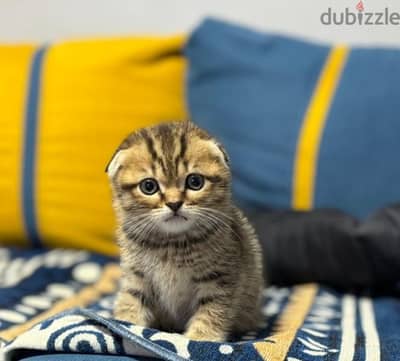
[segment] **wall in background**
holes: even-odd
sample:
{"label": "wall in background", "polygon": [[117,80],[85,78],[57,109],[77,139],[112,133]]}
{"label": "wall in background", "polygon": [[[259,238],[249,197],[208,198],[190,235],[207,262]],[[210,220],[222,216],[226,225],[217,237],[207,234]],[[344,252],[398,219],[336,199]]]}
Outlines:
{"label": "wall in background", "polygon": [[[0,42],[37,42],[52,41],[56,39],[105,35],[146,34],[171,33],[188,31],[206,15],[214,15],[262,29],[294,34],[319,41],[328,41],[365,44],[384,44],[400,46],[400,25],[362,26],[355,25],[349,26],[321,25],[320,16],[330,7],[336,11],[342,11],[348,6],[354,13],[358,0],[300,0],[249,0],[245,1],[219,0],[0,0]],[[382,11],[385,7],[400,13],[400,2],[396,0],[364,0],[365,11]]]}

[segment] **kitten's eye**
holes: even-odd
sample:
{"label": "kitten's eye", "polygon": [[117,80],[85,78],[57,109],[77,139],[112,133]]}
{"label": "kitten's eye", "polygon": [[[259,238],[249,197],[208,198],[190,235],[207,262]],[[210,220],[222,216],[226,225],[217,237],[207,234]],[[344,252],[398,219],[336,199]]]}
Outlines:
{"label": "kitten's eye", "polygon": [[156,180],[152,178],[147,178],[143,180],[142,180],[139,185],[140,189],[143,193],[147,195],[151,195],[157,192],[159,188],[158,184]]}
{"label": "kitten's eye", "polygon": [[188,188],[192,190],[200,190],[204,185],[204,178],[202,175],[198,174],[191,174],[187,176],[186,181],[186,188]]}

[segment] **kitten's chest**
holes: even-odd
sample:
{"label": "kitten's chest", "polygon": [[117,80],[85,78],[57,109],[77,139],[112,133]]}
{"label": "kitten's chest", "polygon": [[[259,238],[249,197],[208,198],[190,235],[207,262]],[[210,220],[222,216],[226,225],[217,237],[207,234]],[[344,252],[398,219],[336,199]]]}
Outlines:
{"label": "kitten's chest", "polygon": [[194,307],[196,300],[196,289],[192,281],[192,272],[187,269],[183,270],[172,264],[166,263],[161,263],[154,266],[151,273],[151,284],[158,307],[163,314],[170,318],[172,322],[178,325],[186,322]]}

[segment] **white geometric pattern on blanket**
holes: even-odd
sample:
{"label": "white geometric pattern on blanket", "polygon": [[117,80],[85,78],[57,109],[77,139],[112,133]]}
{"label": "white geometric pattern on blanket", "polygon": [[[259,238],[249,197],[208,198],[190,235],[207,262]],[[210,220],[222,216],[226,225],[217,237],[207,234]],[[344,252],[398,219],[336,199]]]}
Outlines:
{"label": "white geometric pattern on blanket", "polygon": [[[180,334],[172,333],[168,333],[159,331],[153,334],[149,339],[153,341],[165,341],[171,343],[175,348],[177,354],[185,358],[189,358],[190,354],[188,348],[190,340],[186,338]],[[138,336],[143,337],[143,333],[145,329],[143,326],[132,325],[128,327],[131,332]],[[134,354],[130,352],[127,352],[126,345],[129,349],[129,344],[133,344],[124,340],[124,348],[127,353]]]}
{"label": "white geometric pattern on blanket", "polygon": [[316,296],[314,303],[297,337],[298,341],[306,347],[303,350],[304,353],[315,357],[319,356],[322,357],[326,356],[331,353],[337,353],[340,351],[334,348],[330,348],[324,343],[328,336],[327,332],[340,329],[341,316],[339,298],[332,294],[326,291]]}
{"label": "white geometric pattern on blanket", "polygon": [[185,358],[189,358],[190,354],[188,348],[190,340],[186,338],[179,334],[175,334],[162,332],[158,332],[154,334],[149,338],[153,341],[166,341],[174,345],[175,348],[178,355],[183,357]]}
{"label": "white geometric pattern on blanket", "polygon": [[[87,319],[83,316],[70,314],[56,318],[44,329],[42,324],[37,325],[27,332],[19,336],[17,339],[4,349],[5,353],[21,348],[26,348],[36,350],[60,351],[71,352],[81,352],[80,343],[83,342],[90,345],[92,352],[99,353],[118,354],[115,338],[111,335],[109,331],[101,326],[84,324]],[[157,356],[150,352],[125,340],[120,346],[126,354],[141,356]],[[99,343],[99,339],[105,341]]]}
{"label": "white geometric pattern on blanket", "polygon": [[68,268],[85,260],[90,256],[86,251],[80,251],[59,249],[51,250],[51,251],[28,258],[17,258],[11,259],[10,256],[9,250],[2,248],[0,251],[0,287],[13,287],[15,286],[25,279],[29,277],[38,269],[44,266],[62,268]]}
{"label": "white geometric pattern on blanket", "polygon": [[0,326],[3,321],[13,324],[21,324],[43,311],[52,307],[52,305],[61,299],[71,296],[77,289],[86,285],[86,283],[94,283],[100,277],[101,266],[93,262],[85,262],[89,257],[89,252],[81,251],[59,249],[53,250],[28,258],[18,258],[10,259],[10,252],[6,249],[0,249],[0,287],[15,287],[21,282],[28,278],[38,269],[45,267],[62,269],[72,267],[72,279],[62,284],[58,283],[49,283],[42,292],[26,295],[13,305],[13,309],[0,309]]}

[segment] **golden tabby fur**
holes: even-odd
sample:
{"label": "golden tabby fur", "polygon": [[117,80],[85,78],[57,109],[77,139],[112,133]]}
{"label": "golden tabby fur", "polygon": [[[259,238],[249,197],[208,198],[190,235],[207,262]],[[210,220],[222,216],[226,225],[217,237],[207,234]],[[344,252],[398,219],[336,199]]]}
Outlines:
{"label": "golden tabby fur", "polygon": [[173,122],[141,130],[130,135],[120,146],[108,167],[113,193],[113,203],[118,221],[118,240],[121,252],[122,277],[120,290],[117,296],[115,310],[115,317],[144,326],[185,333],[188,338],[199,340],[223,341],[233,332],[243,332],[254,328],[259,318],[260,295],[263,287],[261,250],[253,229],[239,210],[231,203],[231,177],[226,153],[213,138],[190,122]]}

